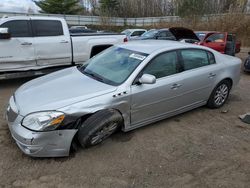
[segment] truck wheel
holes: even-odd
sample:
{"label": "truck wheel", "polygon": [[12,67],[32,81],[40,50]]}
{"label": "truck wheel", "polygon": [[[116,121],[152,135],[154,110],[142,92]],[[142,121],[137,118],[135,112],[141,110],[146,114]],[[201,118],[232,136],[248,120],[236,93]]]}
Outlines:
{"label": "truck wheel", "polygon": [[223,81],[219,83],[213,91],[207,103],[207,106],[210,108],[219,108],[223,106],[227,100],[230,92],[231,87],[231,83],[227,80],[223,80]]}
{"label": "truck wheel", "polygon": [[123,121],[123,119],[120,113],[115,110],[111,109],[109,110],[103,110],[96,113],[91,116],[85,121],[81,124],[78,130],[78,138],[79,142],[83,148],[87,148],[96,145],[100,143],[114,133],[122,125]]}

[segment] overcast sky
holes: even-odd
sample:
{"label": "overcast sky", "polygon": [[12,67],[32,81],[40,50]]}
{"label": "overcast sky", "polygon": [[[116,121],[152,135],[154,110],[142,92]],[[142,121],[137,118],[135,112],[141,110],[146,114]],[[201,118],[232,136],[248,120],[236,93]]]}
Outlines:
{"label": "overcast sky", "polygon": [[32,0],[0,0],[0,12],[10,12],[27,13],[38,13],[40,9],[36,5]]}

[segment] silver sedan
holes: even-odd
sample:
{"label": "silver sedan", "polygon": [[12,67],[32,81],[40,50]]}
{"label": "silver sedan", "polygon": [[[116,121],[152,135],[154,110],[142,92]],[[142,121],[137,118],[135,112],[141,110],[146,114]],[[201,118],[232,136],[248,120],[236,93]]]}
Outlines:
{"label": "silver sedan", "polygon": [[36,157],[56,157],[69,155],[70,149],[76,139],[84,148],[99,144],[117,130],[129,131],[190,110],[205,105],[211,108],[218,108],[224,105],[229,96],[229,92],[239,83],[241,59],[221,54],[211,49],[201,46],[170,41],[137,41],[111,47],[82,65],[62,70],[30,81],[19,88],[10,99],[6,115],[10,131],[18,146],[25,154]]}

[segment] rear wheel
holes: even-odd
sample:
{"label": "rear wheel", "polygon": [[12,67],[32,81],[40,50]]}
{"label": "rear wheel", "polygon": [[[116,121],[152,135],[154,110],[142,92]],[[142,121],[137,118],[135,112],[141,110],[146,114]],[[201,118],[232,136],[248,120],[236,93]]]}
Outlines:
{"label": "rear wheel", "polygon": [[123,120],[121,114],[115,110],[110,109],[112,110],[106,110],[100,111],[94,114],[81,124],[78,131],[78,139],[81,146],[85,148],[90,147],[96,145],[100,143],[111,135],[117,130],[121,127]]}
{"label": "rear wheel", "polygon": [[223,81],[219,83],[213,91],[208,101],[207,106],[211,108],[219,108],[223,106],[227,100],[230,92],[231,86],[231,85],[230,81],[226,80],[223,80]]}

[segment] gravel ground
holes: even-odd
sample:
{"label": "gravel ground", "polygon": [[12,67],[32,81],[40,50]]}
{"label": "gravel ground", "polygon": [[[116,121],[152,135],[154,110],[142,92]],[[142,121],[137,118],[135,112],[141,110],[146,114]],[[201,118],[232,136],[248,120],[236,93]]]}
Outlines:
{"label": "gravel ground", "polygon": [[[88,188],[92,187],[109,188],[169,188],[174,187],[189,188],[206,188],[225,187],[246,188],[250,187],[250,125],[244,124],[238,119],[238,115],[250,112],[250,75],[242,73],[242,77],[239,86],[231,95],[227,103],[222,109],[212,110],[203,107],[145,127],[128,133],[118,133],[113,136],[102,144],[92,148],[85,150],[80,149],[69,157],[65,158],[50,158],[40,159],[27,157],[20,151],[12,139],[8,130],[5,120],[0,115],[0,187],[23,187],[27,188],[32,187],[44,188],[51,187],[84,187]],[[17,87],[30,79],[17,79],[19,80],[0,81],[0,114],[4,113],[6,104],[10,96]]]}

